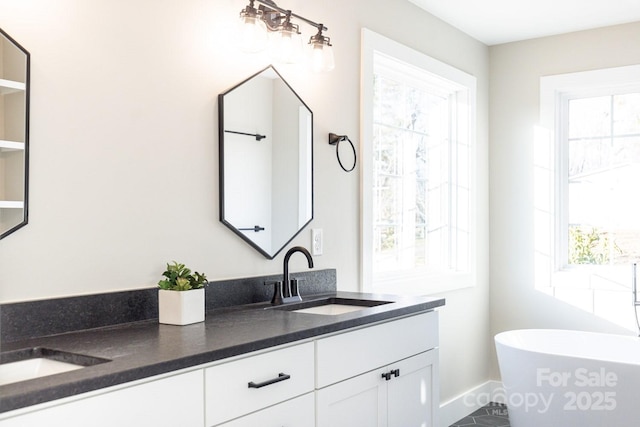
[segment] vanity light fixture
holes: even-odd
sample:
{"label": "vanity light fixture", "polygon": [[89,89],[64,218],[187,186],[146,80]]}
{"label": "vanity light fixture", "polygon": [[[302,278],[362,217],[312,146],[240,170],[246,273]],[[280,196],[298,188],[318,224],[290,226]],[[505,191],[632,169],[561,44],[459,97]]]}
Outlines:
{"label": "vanity light fixture", "polygon": [[311,67],[314,72],[320,72],[329,71],[335,68],[335,64],[332,46],[330,42],[330,38],[322,35],[322,29],[318,28],[317,34],[311,37],[309,43],[311,47],[311,54],[310,63]]}
{"label": "vanity light fixture", "polygon": [[[302,58],[302,40],[298,25],[291,22],[292,17],[318,29],[317,33],[310,37],[308,44],[308,57],[311,68],[314,72],[327,72],[335,68],[335,62],[330,38],[322,34],[328,30],[322,23],[317,23],[278,6],[271,0],[249,0],[249,4],[240,11],[240,23],[239,46],[242,51],[249,53],[255,53],[264,50],[268,43],[271,55],[276,60],[283,63],[296,63]],[[259,7],[255,8],[255,3],[259,3]]]}
{"label": "vanity light fixture", "polygon": [[270,33],[271,41],[269,45],[271,56],[278,61],[282,63],[295,63],[299,61],[303,53],[303,47],[301,34],[299,30],[299,26],[290,22],[292,12],[288,11],[287,12],[284,22],[278,26],[274,33]]}
{"label": "vanity light fixture", "polygon": [[257,10],[254,6],[254,1],[251,1],[249,5],[240,12],[240,17],[239,36],[238,41],[240,49],[245,52],[251,53],[255,53],[263,50],[267,43],[267,30],[266,25],[262,17],[262,10]]}

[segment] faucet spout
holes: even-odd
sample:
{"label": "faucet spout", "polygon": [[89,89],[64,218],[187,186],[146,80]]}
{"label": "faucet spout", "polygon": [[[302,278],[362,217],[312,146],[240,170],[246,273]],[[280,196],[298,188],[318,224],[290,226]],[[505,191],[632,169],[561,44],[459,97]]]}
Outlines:
{"label": "faucet spout", "polygon": [[286,297],[300,297],[291,294],[291,281],[289,275],[289,259],[294,253],[299,252],[303,254],[307,259],[309,269],[314,267],[312,256],[306,248],[300,246],[296,246],[287,251],[284,258],[283,267],[283,287],[287,293]]}

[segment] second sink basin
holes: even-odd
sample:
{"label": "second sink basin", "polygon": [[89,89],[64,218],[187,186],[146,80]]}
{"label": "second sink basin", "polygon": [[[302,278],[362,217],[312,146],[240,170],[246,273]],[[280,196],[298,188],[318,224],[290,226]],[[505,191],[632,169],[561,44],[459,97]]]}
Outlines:
{"label": "second sink basin", "polygon": [[4,364],[0,364],[0,385],[32,379],[83,368],[83,366],[40,357],[31,359],[8,363]]}
{"label": "second sink basin", "polygon": [[39,378],[51,375],[75,370],[101,363],[107,362],[109,360],[89,356],[70,353],[38,347],[4,353],[0,356],[0,386],[7,384]]}
{"label": "second sink basin", "polygon": [[360,299],[330,297],[328,298],[305,301],[288,305],[277,306],[277,309],[301,313],[325,315],[338,315],[362,310],[373,307],[390,303],[391,301],[368,300]]}

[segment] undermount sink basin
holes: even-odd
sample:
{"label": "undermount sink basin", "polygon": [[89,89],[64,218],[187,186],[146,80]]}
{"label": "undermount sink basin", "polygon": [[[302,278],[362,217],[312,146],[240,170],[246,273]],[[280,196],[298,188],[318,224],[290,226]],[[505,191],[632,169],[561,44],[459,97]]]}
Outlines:
{"label": "undermount sink basin", "polygon": [[4,364],[0,364],[0,385],[32,379],[55,374],[83,368],[83,366],[42,358],[32,359]]}
{"label": "undermount sink basin", "polygon": [[365,306],[345,305],[341,304],[327,304],[314,307],[306,308],[295,310],[292,312],[302,313],[306,313],[328,315],[335,315],[347,313],[364,309],[369,307]]}
{"label": "undermount sink basin", "polygon": [[107,359],[98,358],[90,356],[76,354],[38,347],[10,352],[0,354],[0,386],[7,384],[39,378],[60,373],[76,370],[108,361]]}
{"label": "undermount sink basin", "polygon": [[289,305],[278,306],[277,309],[299,313],[303,313],[325,315],[338,315],[363,310],[368,308],[382,305],[390,303],[390,301],[355,299],[330,297],[322,299],[306,301]]}

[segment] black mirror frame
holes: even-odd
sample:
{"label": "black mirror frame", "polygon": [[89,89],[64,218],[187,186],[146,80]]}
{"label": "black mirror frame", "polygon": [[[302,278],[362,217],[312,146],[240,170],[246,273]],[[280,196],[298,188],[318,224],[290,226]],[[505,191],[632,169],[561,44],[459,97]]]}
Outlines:
{"label": "black mirror frame", "polygon": [[[305,229],[314,218],[315,204],[314,185],[315,181],[314,174],[314,157],[313,148],[314,144],[313,117],[313,112],[304,101],[273,66],[269,65],[240,82],[224,92],[218,95],[218,127],[219,149],[219,199],[220,221],[237,235],[268,259],[273,259],[297,236]],[[225,132],[224,125],[224,97],[236,89],[265,71],[270,69],[275,73],[308,111],[311,115],[311,137],[310,144],[311,166],[311,214],[309,220],[304,224],[279,248],[272,254],[267,252],[257,244],[246,236],[225,218],[225,195],[224,186],[225,182],[224,175],[224,136]]]}
{"label": "black mirror frame", "polygon": [[5,37],[9,41],[17,48],[25,54],[25,118],[24,153],[24,190],[23,213],[23,220],[18,224],[5,231],[0,233],[0,240],[28,224],[29,188],[29,146],[30,94],[30,53],[20,44],[3,30],[0,27],[0,35]]}

